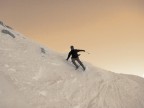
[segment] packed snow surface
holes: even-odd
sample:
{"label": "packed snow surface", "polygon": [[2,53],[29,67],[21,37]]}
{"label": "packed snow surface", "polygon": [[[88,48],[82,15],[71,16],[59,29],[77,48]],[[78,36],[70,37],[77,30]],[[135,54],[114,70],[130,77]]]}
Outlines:
{"label": "packed snow surface", "polygon": [[[86,66],[86,71],[83,71],[82,68],[75,70],[73,65],[69,60],[68,62],[65,60],[67,56],[66,54],[61,54],[51,50],[27,38],[21,34],[16,32],[7,26],[5,26],[1,21],[0,26],[0,87],[0,108],[144,108],[144,79],[137,76],[118,74],[111,72],[95,67],[88,63],[84,62]],[[1,32],[6,31],[8,32]]]}

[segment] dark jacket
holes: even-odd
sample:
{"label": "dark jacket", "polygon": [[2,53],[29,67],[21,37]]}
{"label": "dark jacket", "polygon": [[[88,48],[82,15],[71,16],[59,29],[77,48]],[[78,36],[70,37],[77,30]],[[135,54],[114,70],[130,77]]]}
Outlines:
{"label": "dark jacket", "polygon": [[72,54],[72,58],[78,58],[79,55],[78,52],[83,51],[85,52],[85,50],[82,50],[74,49],[70,51],[68,55],[67,60],[69,59]]}

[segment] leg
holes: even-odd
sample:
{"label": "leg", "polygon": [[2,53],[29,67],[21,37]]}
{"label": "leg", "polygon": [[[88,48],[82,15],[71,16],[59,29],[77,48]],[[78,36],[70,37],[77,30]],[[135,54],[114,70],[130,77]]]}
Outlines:
{"label": "leg", "polygon": [[77,65],[75,61],[77,59],[73,58],[72,57],[72,62],[76,67],[77,70],[79,66]]}
{"label": "leg", "polygon": [[76,59],[78,62],[83,68],[85,71],[85,66],[83,64],[80,60],[79,58]]}

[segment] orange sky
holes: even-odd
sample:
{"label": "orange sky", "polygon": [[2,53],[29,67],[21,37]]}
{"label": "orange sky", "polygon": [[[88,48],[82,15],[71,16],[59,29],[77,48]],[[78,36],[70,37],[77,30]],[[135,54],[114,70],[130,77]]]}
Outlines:
{"label": "orange sky", "polygon": [[85,60],[99,67],[116,72],[130,74],[144,75],[144,69],[143,67],[144,63],[144,7],[143,9],[144,2],[141,0],[40,0],[0,0],[0,16],[1,20],[18,31],[33,39],[34,39],[40,43],[42,43],[52,49],[56,50],[60,52],[69,52],[69,46],[72,45],[77,46],[75,47],[87,50],[91,54],[82,53],[81,59]]}

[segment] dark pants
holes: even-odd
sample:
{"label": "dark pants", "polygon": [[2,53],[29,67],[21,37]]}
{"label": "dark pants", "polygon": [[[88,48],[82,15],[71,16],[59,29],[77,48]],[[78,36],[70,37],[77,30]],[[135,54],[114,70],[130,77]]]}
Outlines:
{"label": "dark pants", "polygon": [[73,63],[76,67],[76,68],[80,67],[76,64],[76,61],[82,66],[85,71],[85,67],[82,62],[81,62],[79,58],[71,58]]}

